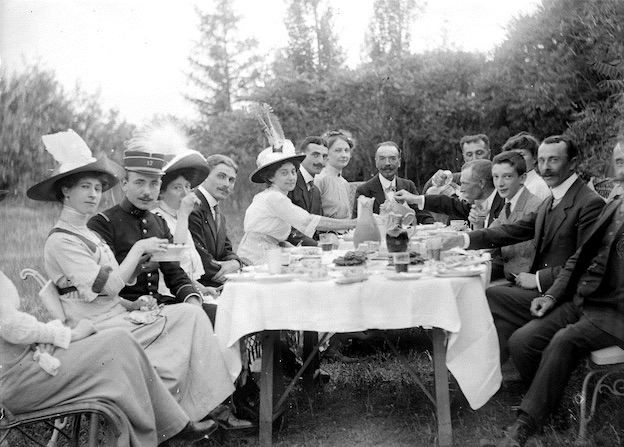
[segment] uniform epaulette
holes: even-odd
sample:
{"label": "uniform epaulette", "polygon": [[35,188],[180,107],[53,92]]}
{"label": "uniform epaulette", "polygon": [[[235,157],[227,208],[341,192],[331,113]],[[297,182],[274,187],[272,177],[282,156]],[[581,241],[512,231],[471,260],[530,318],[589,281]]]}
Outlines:
{"label": "uniform epaulette", "polygon": [[98,215],[102,216],[107,222],[111,222],[110,221],[109,217],[104,213],[106,212],[99,212]]}

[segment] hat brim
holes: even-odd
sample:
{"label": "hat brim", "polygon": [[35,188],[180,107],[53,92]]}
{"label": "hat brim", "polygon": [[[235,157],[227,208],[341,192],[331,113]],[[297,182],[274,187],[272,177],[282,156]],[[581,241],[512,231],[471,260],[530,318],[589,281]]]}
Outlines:
{"label": "hat brim", "polygon": [[263,175],[266,170],[272,166],[278,164],[282,164],[286,162],[296,162],[301,163],[306,157],[305,153],[302,155],[296,155],[282,158],[266,164],[261,167],[256,169],[250,176],[250,180],[254,183],[264,183]]}
{"label": "hat brim", "polygon": [[72,175],[85,172],[95,172],[104,176],[104,180],[102,186],[102,192],[106,191],[116,185],[119,181],[119,175],[123,172],[123,168],[107,158],[104,158],[66,172],[57,174],[31,187],[27,192],[27,196],[33,200],[42,201],[58,201],[57,193],[58,189],[57,182]]}
{"label": "hat brim", "polygon": [[204,157],[198,153],[191,153],[168,165],[164,169],[165,174],[163,177],[163,181],[170,176],[176,176],[177,172],[183,170],[188,171],[192,171],[192,178],[185,178],[191,183],[191,188],[195,188],[199,185],[208,177],[210,170],[209,166]]}
{"label": "hat brim", "polygon": [[4,200],[8,195],[10,191],[6,190],[0,190],[0,202]]}

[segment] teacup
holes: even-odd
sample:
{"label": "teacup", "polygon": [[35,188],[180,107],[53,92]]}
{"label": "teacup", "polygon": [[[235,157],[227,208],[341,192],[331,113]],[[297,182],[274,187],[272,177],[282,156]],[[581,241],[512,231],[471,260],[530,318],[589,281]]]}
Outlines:
{"label": "teacup", "polygon": [[461,231],[467,228],[467,224],[466,221],[462,220],[452,220],[451,219],[450,224],[451,229],[458,231]]}

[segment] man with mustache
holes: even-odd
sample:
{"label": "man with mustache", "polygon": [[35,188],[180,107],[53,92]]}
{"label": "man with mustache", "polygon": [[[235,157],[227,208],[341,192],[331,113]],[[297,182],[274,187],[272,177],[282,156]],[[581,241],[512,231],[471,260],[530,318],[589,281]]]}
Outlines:
{"label": "man with mustache", "polygon": [[[321,172],[326,165],[328,156],[327,142],[322,137],[316,136],[309,136],[304,139],[299,147],[298,153],[307,155],[301,163],[297,172],[297,179],[295,189],[288,193],[288,196],[294,204],[304,209],[312,214],[322,215],[321,195],[319,190],[314,184],[314,177]],[[294,228],[287,240],[294,245],[317,245],[314,239],[318,239],[317,233],[313,239],[306,236]]]}
{"label": "man with mustache", "polygon": [[513,223],[466,233],[440,236],[443,251],[457,246],[470,249],[497,248],[533,239],[535,251],[529,272],[518,274],[513,285],[492,286],[485,290],[499,338],[501,364],[505,363],[509,356],[508,340],[513,333],[533,318],[530,309],[532,300],[542,294],[551,286],[568,259],[586,239],[597,217],[605,203],[601,197],[585,185],[575,172],[578,152],[576,144],[567,136],[552,136],[545,139],[538,148],[538,163],[540,174],[551,190],[552,196],[544,201],[536,211]]}
{"label": "man with mustache", "polygon": [[226,274],[239,271],[243,264],[241,260],[233,251],[232,244],[227,235],[225,219],[220,210],[220,202],[228,198],[233,190],[236,179],[238,167],[232,159],[224,155],[216,154],[206,158],[210,171],[208,176],[195,192],[200,201],[199,206],[189,215],[189,229],[201,258],[205,273],[198,281],[204,286],[219,287],[226,281]]}
{"label": "man with mustache", "polygon": [[[173,242],[173,237],[165,221],[160,217],[150,212],[156,205],[160,189],[164,162],[163,154],[148,152],[140,148],[133,148],[132,139],[124,155],[125,178],[120,183],[125,196],[121,203],[92,217],[88,223],[88,227],[99,234],[112,250],[118,262],[122,262],[134,244],[141,239],[153,237],[163,238]],[[133,301],[144,295],[150,295],[156,298],[159,303],[170,304],[180,302],[190,302],[198,305],[202,305],[202,298],[178,263],[172,262],[147,262],[139,264],[140,269],[137,273],[136,282],[123,288],[119,294],[124,298]],[[160,272],[164,275],[165,284],[175,296],[161,295],[158,290]]]}
{"label": "man with mustache", "polygon": [[[530,386],[519,407],[517,419],[498,446],[502,447],[523,446],[557,408],[563,396],[567,381],[576,367],[590,352],[616,345],[624,347],[624,298],[622,294],[624,283],[622,272],[624,265],[624,200],[618,195],[606,205],[589,232],[586,240],[568,261],[552,286],[531,302],[531,313],[535,318],[514,333],[509,342],[511,353],[523,379]],[[620,137],[613,151],[615,182],[624,182],[624,138]]]}
{"label": "man with mustache", "polygon": [[[379,214],[381,204],[388,200],[394,199],[396,191],[406,191],[414,195],[418,194],[415,184],[410,180],[398,177],[398,172],[401,162],[401,155],[397,144],[391,141],[387,141],[378,144],[376,148],[375,161],[378,172],[373,178],[359,186],[356,190],[353,215],[357,218],[357,198],[361,195],[374,198],[373,212]],[[431,224],[435,221],[428,211],[422,211],[416,206],[412,206],[416,214],[417,223],[422,224]]]}

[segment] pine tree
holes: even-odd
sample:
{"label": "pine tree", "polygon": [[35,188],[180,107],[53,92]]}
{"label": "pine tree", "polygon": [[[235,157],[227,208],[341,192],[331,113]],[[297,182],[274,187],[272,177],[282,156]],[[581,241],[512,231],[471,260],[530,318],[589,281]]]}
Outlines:
{"label": "pine tree", "polygon": [[411,26],[418,13],[423,10],[423,6],[419,0],[375,0],[373,7],[373,14],[366,37],[366,43],[368,55],[373,62],[389,59],[400,59],[410,54]]}
{"label": "pine tree", "polygon": [[203,117],[215,115],[222,112],[231,111],[234,104],[244,98],[259,76],[260,57],[255,53],[257,46],[257,40],[249,38],[243,39],[239,37],[238,28],[241,16],[235,13],[233,6],[233,0],[217,0],[214,11],[210,13],[204,13],[198,7],[196,10],[200,18],[200,38],[189,59],[192,69],[188,76],[195,88],[195,92],[185,96],[198,107],[200,113]]}
{"label": "pine tree", "polygon": [[339,44],[338,38],[334,31],[333,9],[327,0],[288,0],[288,11],[285,24],[288,32],[288,44],[285,52],[287,59],[297,74],[312,74],[322,76],[342,66],[345,59],[343,51]]}

